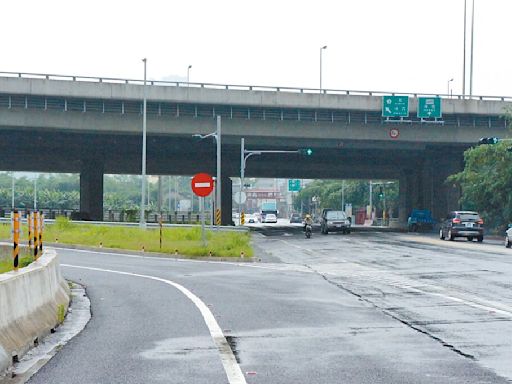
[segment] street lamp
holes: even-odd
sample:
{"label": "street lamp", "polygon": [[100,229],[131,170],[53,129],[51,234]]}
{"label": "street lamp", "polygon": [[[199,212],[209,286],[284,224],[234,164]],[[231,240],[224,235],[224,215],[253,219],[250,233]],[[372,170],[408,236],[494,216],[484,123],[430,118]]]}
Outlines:
{"label": "street lamp", "polygon": [[320,88],[320,93],[322,93],[322,53],[327,47],[326,45],[320,48]]}
{"label": "street lamp", "polygon": [[450,98],[451,97],[450,88],[450,83],[454,81],[454,79],[452,78],[448,80],[447,83],[447,94]]}
{"label": "street lamp", "polygon": [[190,70],[192,67],[192,65],[189,65],[187,69],[187,85],[190,81]]}
{"label": "street lamp", "polygon": [[146,97],[146,70],[147,58],[142,59],[144,66],[144,75],[143,98],[143,134],[142,157],[142,173],[141,194],[140,215],[139,226],[144,229],[146,228],[145,213],[145,204],[146,182],[146,106],[147,102]]}
{"label": "street lamp", "polygon": [[[221,153],[221,116],[218,114],[217,119],[216,131],[205,135],[197,134],[191,135],[201,140],[206,138],[211,137],[215,138],[217,147],[216,160],[217,175],[215,184],[216,200],[216,210],[220,212],[221,206]],[[218,227],[221,223],[217,221],[217,225]]]}

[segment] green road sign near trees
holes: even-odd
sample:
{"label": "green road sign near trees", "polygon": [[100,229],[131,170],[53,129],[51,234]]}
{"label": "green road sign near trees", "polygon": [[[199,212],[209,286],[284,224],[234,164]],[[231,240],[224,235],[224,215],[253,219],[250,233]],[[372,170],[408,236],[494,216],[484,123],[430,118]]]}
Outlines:
{"label": "green road sign near trees", "polygon": [[441,118],[442,114],[441,107],[441,97],[419,97],[418,99],[417,118]]}
{"label": "green road sign near trees", "polygon": [[407,117],[409,114],[409,100],[408,96],[382,96],[382,117]]}
{"label": "green road sign near trees", "polygon": [[289,179],[288,182],[288,191],[292,192],[295,191],[300,191],[301,187],[301,183],[300,179]]}

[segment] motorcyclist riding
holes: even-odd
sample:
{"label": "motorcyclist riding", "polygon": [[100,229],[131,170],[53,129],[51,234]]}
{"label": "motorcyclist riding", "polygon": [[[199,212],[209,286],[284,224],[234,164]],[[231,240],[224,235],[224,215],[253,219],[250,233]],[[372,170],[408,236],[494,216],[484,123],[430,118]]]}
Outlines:
{"label": "motorcyclist riding", "polygon": [[312,227],[313,221],[311,215],[307,214],[306,215],[304,221],[304,230],[305,230],[307,225],[311,225]]}

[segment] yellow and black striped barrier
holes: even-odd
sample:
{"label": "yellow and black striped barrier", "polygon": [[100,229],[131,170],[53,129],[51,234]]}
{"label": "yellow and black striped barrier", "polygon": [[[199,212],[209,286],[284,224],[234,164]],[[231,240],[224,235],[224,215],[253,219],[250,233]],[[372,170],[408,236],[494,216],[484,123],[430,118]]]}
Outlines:
{"label": "yellow and black striped barrier", "polygon": [[39,256],[41,256],[43,252],[43,235],[44,219],[44,215],[42,212],[39,216],[39,226],[38,230],[39,238]]}
{"label": "yellow and black striped barrier", "polygon": [[245,215],[243,211],[242,211],[240,215],[241,225],[244,225],[245,223]]}
{"label": "yellow and black striped barrier", "polygon": [[221,225],[221,211],[222,210],[218,209],[216,211],[216,225]]}
{"label": "yellow and black striped barrier", "polygon": [[33,240],[32,236],[33,230],[33,220],[32,218],[33,214],[32,212],[28,212],[27,214],[27,218],[28,238],[28,244],[29,252],[33,253]]}
{"label": "yellow and black striped barrier", "polygon": [[20,225],[20,214],[16,211],[14,211],[13,214],[13,266],[15,271],[19,270],[18,269],[19,263],[19,247]]}
{"label": "yellow and black striped barrier", "polygon": [[34,260],[38,260],[38,241],[39,237],[38,232],[38,219],[39,215],[37,211],[36,210],[33,214],[33,232]]}

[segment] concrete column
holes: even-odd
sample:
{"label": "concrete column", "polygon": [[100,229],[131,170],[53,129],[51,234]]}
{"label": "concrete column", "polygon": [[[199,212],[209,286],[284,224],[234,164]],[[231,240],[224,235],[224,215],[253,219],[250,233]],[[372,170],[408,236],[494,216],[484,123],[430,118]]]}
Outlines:
{"label": "concrete column", "polygon": [[98,160],[84,160],[82,163],[82,167],[80,175],[80,205],[81,219],[85,220],[102,221],[103,219],[103,178],[104,166],[102,161]]}
{"label": "concrete column", "polygon": [[400,226],[406,226],[407,224],[408,213],[407,210],[407,194],[408,192],[407,187],[408,185],[407,180],[407,176],[405,172],[401,172],[399,180],[399,213],[398,217]]}
{"label": "concrete column", "polygon": [[222,196],[221,209],[221,221],[222,225],[231,225],[233,220],[232,219],[232,180],[228,177],[222,177],[222,182],[221,186],[222,192],[221,191]]}

